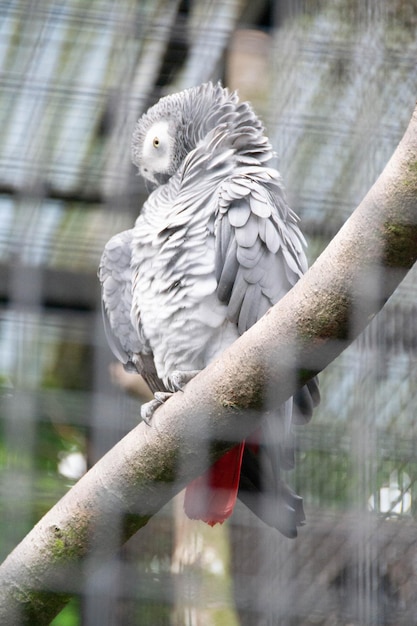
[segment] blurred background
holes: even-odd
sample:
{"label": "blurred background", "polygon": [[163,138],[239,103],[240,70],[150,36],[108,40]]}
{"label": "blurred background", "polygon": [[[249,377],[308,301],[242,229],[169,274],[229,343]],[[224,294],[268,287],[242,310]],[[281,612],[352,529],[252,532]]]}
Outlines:
{"label": "blurred background", "polygon": [[[104,338],[96,273],[103,245],[115,233],[131,227],[147,194],[130,161],[130,137],[138,116],[161,96],[209,80],[219,80],[253,103],[276,150],[291,206],[300,216],[312,263],[350,214],[383,169],[408,124],[417,96],[417,5],[415,0],[14,0],[0,2],[0,561],[6,556],[34,524],[98,458],[138,422],[142,390],[114,364]],[[75,597],[54,622],[55,626],[172,625],[185,626],[415,625],[417,612],[417,471],[415,414],[417,409],[417,273],[413,269],[368,330],[321,375],[322,402],[309,425],[297,431],[297,467],[287,478],[304,498],[308,523],[293,541],[264,526],[241,504],[225,526],[213,528],[183,519],[180,499],[169,504],[99,572],[85,565],[70,591]]]}

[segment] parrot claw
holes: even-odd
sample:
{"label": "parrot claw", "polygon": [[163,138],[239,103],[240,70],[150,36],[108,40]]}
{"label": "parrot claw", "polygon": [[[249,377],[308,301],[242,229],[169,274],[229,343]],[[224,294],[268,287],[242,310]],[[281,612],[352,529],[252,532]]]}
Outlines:
{"label": "parrot claw", "polygon": [[142,404],[141,409],[141,418],[149,427],[154,413],[168,398],[172,396],[172,393],[168,392],[155,392],[154,399],[146,403]]}
{"label": "parrot claw", "polygon": [[170,381],[172,388],[176,391],[182,391],[188,382],[198,374],[202,370],[189,370],[191,371],[174,370],[170,376]]}
{"label": "parrot claw", "polygon": [[169,378],[169,381],[172,392],[155,392],[154,399],[146,403],[141,406],[141,418],[148,426],[150,424],[154,413],[159,407],[162,404],[177,391],[182,391],[188,382],[198,374],[201,370],[188,370],[190,371],[174,370]]}

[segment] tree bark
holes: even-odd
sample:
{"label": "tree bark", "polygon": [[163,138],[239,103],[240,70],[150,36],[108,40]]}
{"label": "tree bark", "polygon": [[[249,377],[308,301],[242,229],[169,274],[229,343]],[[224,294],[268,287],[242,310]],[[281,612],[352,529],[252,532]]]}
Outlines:
{"label": "tree bark", "polygon": [[[99,558],[113,552],[192,479],[201,473],[237,441],[243,439],[258,427],[264,398],[273,389],[275,403],[282,403],[313,375],[326,367],[365,327],[392,293],[417,259],[417,107],[404,137],[378,180],[337,235],[307,273],[287,295],[219,358],[188,384],[184,392],[176,394],[156,412],[150,428],[142,422],[100,460],[39,522],[0,566],[0,624],[48,624],[66,603],[85,559],[92,554]],[[211,455],[201,453],[209,439]]]}

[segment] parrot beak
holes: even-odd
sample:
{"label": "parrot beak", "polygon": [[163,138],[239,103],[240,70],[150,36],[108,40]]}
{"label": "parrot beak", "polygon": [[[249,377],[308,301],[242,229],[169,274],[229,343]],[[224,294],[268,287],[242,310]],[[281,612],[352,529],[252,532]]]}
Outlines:
{"label": "parrot beak", "polygon": [[156,189],[158,185],[157,182],[146,179],[145,182],[145,186],[148,193],[149,194],[150,194]]}
{"label": "parrot beak", "polygon": [[145,179],[145,183],[148,193],[152,193],[156,188],[161,186],[167,183],[170,178],[170,174],[160,173],[155,173],[152,180],[148,179],[150,178]]}

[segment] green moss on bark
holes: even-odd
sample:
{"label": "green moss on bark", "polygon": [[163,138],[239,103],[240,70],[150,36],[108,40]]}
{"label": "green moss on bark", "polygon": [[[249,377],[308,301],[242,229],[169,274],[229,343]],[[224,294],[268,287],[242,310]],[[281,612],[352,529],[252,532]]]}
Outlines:
{"label": "green moss on bark", "polygon": [[53,536],[50,545],[50,552],[54,563],[66,562],[76,560],[83,556],[86,547],[85,536],[85,528],[84,530],[81,523],[76,528],[68,527],[62,529],[57,526],[52,527]]}
{"label": "green moss on bark", "polygon": [[396,268],[411,268],[415,261],[417,245],[417,223],[413,225],[405,223],[395,223],[384,223],[384,240],[390,244],[386,247],[387,252],[384,259],[384,263],[387,267]]}

